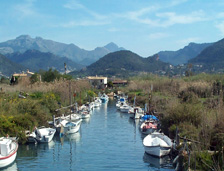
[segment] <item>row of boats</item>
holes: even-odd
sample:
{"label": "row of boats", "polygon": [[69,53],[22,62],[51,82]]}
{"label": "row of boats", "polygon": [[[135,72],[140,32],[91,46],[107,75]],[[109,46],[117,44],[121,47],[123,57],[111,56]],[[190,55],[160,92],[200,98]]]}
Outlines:
{"label": "row of boats", "polygon": [[129,105],[126,99],[126,97],[120,97],[117,102],[116,105],[117,110],[118,110],[123,113],[128,113],[130,118],[135,119],[139,119],[140,121],[140,130],[143,136],[145,136],[143,140],[143,145],[147,154],[152,155],[158,157],[162,157],[169,154],[173,145],[173,144],[170,138],[163,133],[159,132],[159,129],[160,125],[159,120],[156,116],[152,114],[146,113],[146,107],[143,109],[139,107],[135,106],[135,100],[134,98],[134,103],[133,105]]}
{"label": "row of boats", "polygon": [[[86,119],[90,117],[93,109],[99,107],[103,103],[107,103],[109,99],[107,95],[104,94],[100,97],[96,97],[93,102],[89,103],[86,104],[79,107],[75,104],[76,108],[75,110],[71,110],[70,114],[66,116],[64,114],[58,117],[53,116],[53,121],[48,122],[51,127],[45,128],[47,127],[35,127],[33,131],[26,131],[27,141],[29,143],[47,143],[51,142],[57,131],[60,136],[61,136],[73,134],[77,133],[80,129],[81,124],[83,119]],[[18,148],[19,147],[18,142],[18,141],[15,137],[11,137],[5,136],[7,137],[1,137],[0,140],[0,168],[6,167],[12,163],[13,163],[16,157]]]}

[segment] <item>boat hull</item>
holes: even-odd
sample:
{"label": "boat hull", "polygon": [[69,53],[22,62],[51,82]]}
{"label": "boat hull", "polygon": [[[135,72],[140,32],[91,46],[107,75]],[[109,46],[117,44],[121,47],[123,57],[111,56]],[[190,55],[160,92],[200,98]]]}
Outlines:
{"label": "boat hull", "polygon": [[72,127],[68,127],[64,128],[64,132],[67,134],[71,134],[75,133],[79,131],[80,127],[81,124],[76,125],[78,126]]}
{"label": "boat hull", "polygon": [[0,159],[0,168],[6,167],[7,166],[14,162],[17,155],[18,145],[18,143],[16,142],[12,142],[14,149],[13,151],[6,156],[1,156]]}
{"label": "boat hull", "polygon": [[161,157],[169,154],[170,151],[172,146],[172,142],[171,139],[162,133],[156,132],[153,133],[148,135],[143,139],[143,143],[145,150],[146,153],[154,156]]}
{"label": "boat hull", "polygon": [[81,118],[84,119],[90,118],[90,114],[89,113],[87,114],[83,114],[82,113]]}
{"label": "boat hull", "polygon": [[6,159],[0,160],[0,168],[6,167],[7,166],[14,162],[15,159],[17,155],[17,151],[16,153],[11,156],[11,157]]}
{"label": "boat hull", "polygon": [[144,146],[145,150],[146,153],[154,156],[161,157],[169,154],[171,149],[171,147],[154,146],[153,147],[149,146]]}
{"label": "boat hull", "polygon": [[150,128],[146,128],[148,129],[141,128],[141,133],[147,135],[152,133],[156,131],[158,129]]}

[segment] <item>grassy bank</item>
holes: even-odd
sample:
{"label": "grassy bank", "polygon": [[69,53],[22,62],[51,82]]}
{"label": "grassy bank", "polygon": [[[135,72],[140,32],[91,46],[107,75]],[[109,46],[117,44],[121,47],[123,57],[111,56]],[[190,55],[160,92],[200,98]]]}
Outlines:
{"label": "grassy bank", "polygon": [[[34,84],[30,84],[29,81],[24,80],[19,82],[19,84],[12,86],[5,84],[0,84],[1,89],[0,96],[0,136],[6,136],[7,134],[11,136],[18,136],[21,143],[24,143],[26,140],[25,134],[25,130],[32,130],[36,126],[49,126],[47,121],[52,120],[52,115],[59,115],[62,113],[55,113],[55,110],[61,107],[70,105],[70,96],[73,103],[77,100],[80,104],[88,100],[86,95],[90,87],[89,83],[85,81],[74,81],[62,80],[49,83],[42,83],[38,82]],[[19,94],[23,95],[27,98],[19,98]],[[71,84],[71,89],[69,94],[69,84]],[[67,111],[60,111],[63,112],[69,112]],[[76,96],[73,95],[76,94]]]}
{"label": "grassy bank", "polygon": [[[180,136],[191,140],[198,143],[193,143],[190,147],[191,151],[197,152],[196,159],[191,162],[191,167],[195,167],[200,170],[213,168],[215,170],[223,170],[223,157],[224,135],[224,110],[223,102],[224,80],[224,75],[214,75],[202,74],[190,77],[178,78],[159,77],[154,75],[144,75],[137,77],[131,78],[128,86],[123,89],[128,95],[131,100],[136,94],[136,103],[143,107],[145,103],[149,103],[149,94],[151,94],[151,106],[158,111],[162,125],[162,131],[167,134],[173,139],[175,136],[176,128],[178,127],[180,132]],[[208,153],[201,154],[201,152],[211,150],[216,151],[215,155],[211,155]],[[208,164],[203,164],[203,161]]]}

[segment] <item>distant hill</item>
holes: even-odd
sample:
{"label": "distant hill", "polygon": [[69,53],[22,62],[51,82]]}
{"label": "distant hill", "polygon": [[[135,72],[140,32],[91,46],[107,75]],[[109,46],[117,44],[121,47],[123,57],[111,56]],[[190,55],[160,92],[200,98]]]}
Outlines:
{"label": "distant hill", "polygon": [[189,60],[197,56],[202,51],[206,48],[212,45],[214,43],[205,43],[201,44],[191,43],[190,44],[184,47],[184,48],[177,51],[161,51],[158,53],[159,57],[159,59],[165,62],[171,63],[171,64],[175,65],[187,63],[188,61]]}
{"label": "distant hill", "polygon": [[69,71],[72,71],[81,69],[83,66],[72,61],[72,60],[65,57],[59,57],[51,53],[47,52],[41,52],[37,50],[28,50],[23,53],[18,52],[16,53],[8,54],[7,57],[12,61],[16,63],[20,64],[24,66],[28,69],[33,72],[36,72],[40,70],[40,69],[44,70],[48,70],[51,68],[55,69],[61,72],[64,72],[64,63],[66,63],[68,72]]}
{"label": "distant hill", "polygon": [[205,49],[196,57],[188,61],[190,62],[188,63],[197,64],[203,65],[202,69],[204,70],[206,69],[210,69],[214,68],[216,70],[221,69],[223,72],[224,68],[224,39],[223,39],[219,41],[210,46]]}
{"label": "distant hill", "polygon": [[32,50],[34,49],[43,52],[49,52],[61,57],[66,57],[72,60],[77,63],[80,63],[84,65],[88,65],[96,61],[100,58],[111,52],[122,50],[124,50],[124,48],[119,48],[116,44],[112,43],[110,43],[107,45],[103,47],[98,47],[95,49],[90,51],[82,49],[77,46],[73,44],[67,44],[44,39],[40,37],[32,38],[28,35],[21,35],[15,39],[0,43],[0,53],[5,54],[18,52],[23,53],[28,50]]}
{"label": "distant hill", "polygon": [[13,62],[6,57],[4,55],[0,54],[0,71],[1,75],[9,76],[16,72],[19,72],[26,71],[26,68],[18,64]]}
{"label": "distant hill", "polygon": [[168,64],[163,62],[156,59],[156,56],[145,58],[141,57],[138,55],[130,51],[122,50],[124,51],[120,51],[107,54],[96,62],[87,67],[86,68],[86,69],[79,72],[72,72],[71,74],[90,75],[94,75],[115,76],[126,76],[134,73],[145,72],[155,72],[161,70],[166,70],[170,67],[169,66]]}

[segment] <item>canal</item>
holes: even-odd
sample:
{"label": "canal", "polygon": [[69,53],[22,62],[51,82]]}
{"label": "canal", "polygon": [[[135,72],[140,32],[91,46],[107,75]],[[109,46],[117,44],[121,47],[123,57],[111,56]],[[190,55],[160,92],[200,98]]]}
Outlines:
{"label": "canal", "polygon": [[104,104],[99,108],[94,109],[91,116],[88,120],[83,120],[79,133],[61,138],[56,134],[53,141],[48,144],[36,144],[20,145],[16,160],[11,166],[6,169],[11,170],[55,170],[81,170],[85,171],[92,170],[90,171],[109,170],[129,171],[146,170],[161,170],[163,171],[174,170],[171,163],[171,159],[168,156],[161,159],[150,156],[145,154],[143,145],[142,144],[142,138],[139,128],[139,123],[129,118],[128,114],[122,113],[116,110],[115,101],[109,101],[108,104]]}

